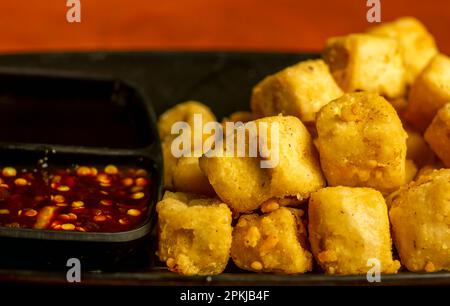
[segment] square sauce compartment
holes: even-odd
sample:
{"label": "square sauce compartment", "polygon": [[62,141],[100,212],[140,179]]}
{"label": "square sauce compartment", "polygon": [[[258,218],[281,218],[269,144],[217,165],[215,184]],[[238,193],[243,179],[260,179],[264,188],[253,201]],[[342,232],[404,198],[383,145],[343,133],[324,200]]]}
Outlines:
{"label": "square sauce compartment", "polygon": [[0,142],[7,143],[24,143],[116,148],[142,148],[151,145],[155,140],[152,123],[152,111],[150,106],[133,88],[121,81],[91,77],[87,78],[66,76],[62,77],[49,74],[24,74],[0,73],[0,112],[2,116],[0,123],[0,130],[8,132],[0,134]]}

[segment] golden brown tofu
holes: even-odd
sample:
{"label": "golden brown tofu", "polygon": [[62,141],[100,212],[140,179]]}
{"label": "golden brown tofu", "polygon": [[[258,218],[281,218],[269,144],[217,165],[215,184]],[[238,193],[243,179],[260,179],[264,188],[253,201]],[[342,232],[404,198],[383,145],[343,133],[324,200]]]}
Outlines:
{"label": "golden brown tofu", "polygon": [[392,226],[394,242],[399,253],[402,263],[411,271],[417,272],[421,271],[432,272],[443,270],[450,271],[450,203],[449,199],[450,189],[450,169],[443,169],[441,170],[436,170],[427,175],[422,175],[415,181],[401,188],[391,199],[391,207],[389,213]]}
{"label": "golden brown tofu", "polygon": [[307,247],[307,235],[306,230],[301,220],[302,211],[295,209],[290,209],[282,207],[267,214],[260,216],[256,214],[246,215],[242,215],[233,231],[233,237],[231,251],[231,256],[235,264],[242,269],[258,272],[273,272],[287,274],[304,273],[312,270],[312,256]]}
{"label": "golden brown tofu", "polygon": [[267,77],[255,86],[252,93],[251,103],[251,107],[254,113],[259,117],[272,116],[280,114],[296,116],[304,123],[314,122],[317,111],[323,106],[332,100],[340,97],[343,93],[334,80],[327,66],[323,60],[308,60],[289,67],[273,75]]}
{"label": "golden brown tofu", "polygon": [[347,94],[323,107],[317,117],[318,143],[321,165],[329,185],[336,186],[372,187],[384,193],[388,193],[396,189],[404,183],[405,179],[406,142],[407,135],[397,114],[391,104],[382,97],[374,93],[362,92]]}
{"label": "golden brown tofu", "polygon": [[158,217],[158,255],[161,261],[165,262],[171,271],[186,275],[213,275],[222,273],[228,263],[232,239],[231,212],[227,205],[218,200],[189,194],[166,192],[163,199],[156,206]]}
{"label": "golden brown tofu", "polygon": [[434,163],[428,164],[419,169],[415,177],[415,180],[417,180],[422,176],[426,176],[430,174],[435,170],[439,170],[444,168],[444,165],[440,162],[436,162]]}
{"label": "golden brown tofu", "polygon": [[[161,141],[167,137],[172,135],[171,130],[174,123],[181,121],[188,123],[192,130],[192,134],[194,134],[194,128],[196,128],[196,132],[203,135],[203,125],[211,121],[216,121],[216,117],[209,108],[205,105],[199,102],[195,101],[188,101],[176,105],[165,112],[159,117],[158,122],[158,129]],[[203,124],[199,126],[194,126],[194,115],[202,115]],[[199,144],[195,144],[196,148]]]}
{"label": "golden brown tofu", "polygon": [[411,17],[402,17],[392,22],[388,22],[369,29],[368,33],[378,35],[389,37],[396,39],[399,45],[402,57],[406,70],[406,80],[408,84],[412,84],[413,82],[429,62],[438,52],[433,36],[429,33],[423,24],[415,18]]}
{"label": "golden brown tofu", "polygon": [[450,103],[448,103],[440,109],[431,124],[428,128],[425,133],[425,139],[430,145],[432,149],[436,154],[442,161],[447,168],[450,168]]}
{"label": "golden brown tofu", "polygon": [[222,120],[222,124],[226,123],[227,122],[242,122],[244,123],[249,121],[256,120],[257,118],[255,114],[251,112],[243,111],[237,111],[226,117]]}
{"label": "golden brown tofu", "polygon": [[[191,154],[198,151],[201,152],[203,141],[209,134],[203,134],[203,126],[208,122],[217,120],[208,107],[198,102],[190,101],[189,102],[181,103],[170,109],[160,116],[158,123],[158,128],[162,144],[163,159],[164,165],[164,188],[170,190],[195,193],[213,196],[214,192],[206,177],[201,171],[198,165],[198,157],[193,157],[195,155],[178,158],[173,155],[171,149],[172,143],[177,136],[171,134],[171,130],[172,126],[175,122],[182,121],[186,122],[191,128],[192,137],[191,150]],[[202,125],[194,125],[194,114],[202,114]],[[200,133],[202,135],[201,142],[197,144],[194,143],[194,133]]]}
{"label": "golden brown tofu", "polygon": [[418,172],[418,169],[415,163],[411,159],[407,159],[405,165],[405,177],[404,184],[407,184],[413,180],[416,176]]}
{"label": "golden brown tofu", "polygon": [[188,192],[205,195],[211,196],[215,196],[215,193],[207,178],[201,170],[199,166],[199,158],[195,157],[182,157],[179,158],[173,171],[173,184],[174,190],[184,192]]}
{"label": "golden brown tofu", "polygon": [[382,273],[396,273],[401,264],[392,258],[392,248],[387,207],[382,194],[372,188],[356,188],[339,186],[324,188],[312,194],[309,203],[309,238],[314,257],[323,270],[328,274],[365,274],[371,269],[370,260],[375,259],[379,261]]}
{"label": "golden brown tofu", "polygon": [[435,158],[434,154],[425,140],[423,136],[419,133],[410,128],[404,128],[408,135],[407,142],[407,159],[413,160],[416,165],[420,167],[434,162]]}
{"label": "golden brown tofu", "polygon": [[407,108],[404,115],[407,121],[418,130],[422,132],[428,127],[438,110],[447,103],[450,102],[450,58],[442,54],[438,54],[433,58],[425,69],[417,78],[413,84],[410,91]]}
{"label": "golden brown tofu", "polygon": [[[267,123],[269,127],[268,135],[258,134],[259,138],[263,137],[264,142],[268,143],[268,147],[272,147],[271,130],[272,124],[278,124],[278,146],[275,141],[272,145],[279,149],[272,151],[276,152],[278,162],[274,168],[261,168],[262,156],[252,157],[225,157],[208,157],[204,156],[200,158],[200,167],[206,175],[218,196],[236,212],[249,212],[255,210],[264,202],[272,198],[287,198],[291,197],[301,200],[307,199],[310,193],[323,187],[325,183],[320,167],[315,147],[307,130],[298,118],[290,116],[273,116],[252,121],[257,127],[260,122]],[[223,156],[227,153],[224,148]]]}
{"label": "golden brown tofu", "polygon": [[365,34],[351,34],[347,36],[330,38],[327,42],[323,57],[329,66],[332,74],[339,85],[345,92],[364,91],[374,92],[389,98],[395,98],[403,96],[405,92],[405,70],[402,61],[397,41],[391,38]]}

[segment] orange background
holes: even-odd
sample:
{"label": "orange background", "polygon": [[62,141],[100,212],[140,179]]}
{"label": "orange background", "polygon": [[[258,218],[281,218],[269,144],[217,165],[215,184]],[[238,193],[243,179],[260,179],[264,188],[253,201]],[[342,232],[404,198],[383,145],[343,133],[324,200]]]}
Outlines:
{"label": "orange background", "polygon": [[[145,49],[210,50],[264,50],[285,51],[320,50],[326,38],[330,36],[360,31],[370,26],[366,20],[366,0],[228,0],[81,0],[81,24],[71,24],[66,22],[66,0],[0,0],[0,52],[56,51],[65,50],[141,50]],[[391,20],[399,16],[412,15],[422,20],[435,37],[441,50],[450,55],[450,0],[382,0],[382,20]]]}

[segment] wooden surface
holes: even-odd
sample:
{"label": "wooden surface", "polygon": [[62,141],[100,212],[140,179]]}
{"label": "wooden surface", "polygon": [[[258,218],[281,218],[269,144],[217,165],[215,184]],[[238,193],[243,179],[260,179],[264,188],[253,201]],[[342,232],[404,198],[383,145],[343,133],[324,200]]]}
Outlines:
{"label": "wooden surface", "polygon": [[[189,50],[243,50],[308,51],[321,49],[326,38],[330,36],[360,31],[370,26],[366,20],[366,0],[165,0],[81,0],[81,24],[71,24],[66,21],[66,0],[0,0],[0,52],[58,51],[65,50],[164,50],[168,49]],[[412,15],[423,21],[435,37],[441,50],[450,55],[450,0],[419,1],[415,0],[382,0],[382,20],[391,20],[399,16]]]}

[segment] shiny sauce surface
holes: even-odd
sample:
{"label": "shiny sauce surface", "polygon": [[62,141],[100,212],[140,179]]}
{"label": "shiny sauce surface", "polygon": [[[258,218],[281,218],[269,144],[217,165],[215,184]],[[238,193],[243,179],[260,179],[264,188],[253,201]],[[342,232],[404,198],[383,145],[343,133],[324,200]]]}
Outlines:
{"label": "shiny sauce surface", "polygon": [[118,232],[130,230],[139,226],[145,221],[149,210],[151,175],[144,169],[135,167],[111,165],[100,166],[96,165],[82,165],[65,168],[61,167],[53,167],[43,170],[27,168],[18,168],[10,166],[0,168],[0,227],[44,229],[62,231],[89,232]]}

